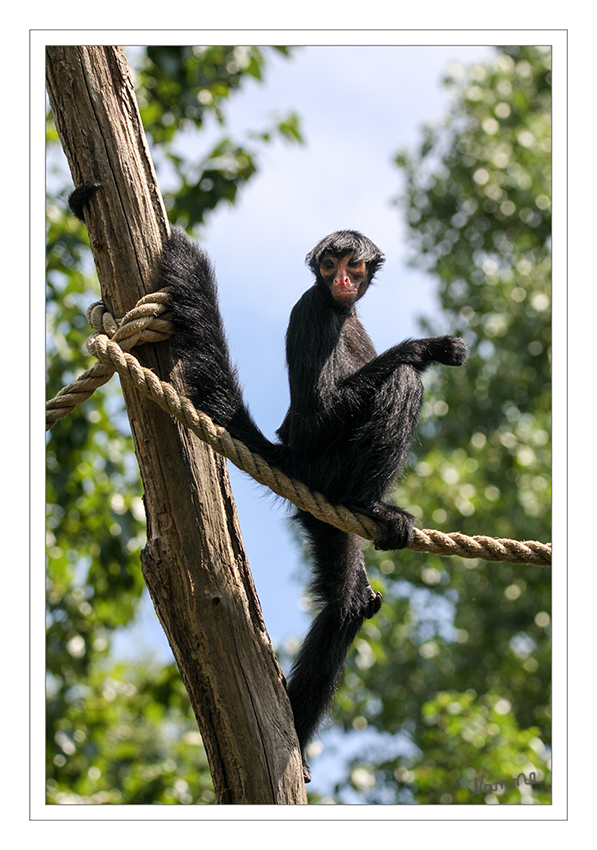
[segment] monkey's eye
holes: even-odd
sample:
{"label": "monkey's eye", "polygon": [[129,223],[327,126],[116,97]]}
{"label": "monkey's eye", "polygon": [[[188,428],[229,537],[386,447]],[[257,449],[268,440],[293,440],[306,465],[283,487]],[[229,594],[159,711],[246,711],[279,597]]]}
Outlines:
{"label": "monkey's eye", "polygon": [[335,265],[333,260],[329,258],[328,259],[324,259],[321,263],[321,268],[324,269],[329,270],[333,269]]}

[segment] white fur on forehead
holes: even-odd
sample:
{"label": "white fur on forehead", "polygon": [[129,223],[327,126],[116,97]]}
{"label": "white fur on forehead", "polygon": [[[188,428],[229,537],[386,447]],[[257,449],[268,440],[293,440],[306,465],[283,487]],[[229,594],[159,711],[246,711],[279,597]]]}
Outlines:
{"label": "white fur on forehead", "polygon": [[354,253],[356,259],[363,260],[368,263],[374,264],[374,271],[384,263],[384,257],[381,251],[373,242],[358,231],[342,230],[331,234],[322,239],[306,257],[306,262],[316,274],[321,260],[326,253],[335,256],[343,256],[348,253]]}

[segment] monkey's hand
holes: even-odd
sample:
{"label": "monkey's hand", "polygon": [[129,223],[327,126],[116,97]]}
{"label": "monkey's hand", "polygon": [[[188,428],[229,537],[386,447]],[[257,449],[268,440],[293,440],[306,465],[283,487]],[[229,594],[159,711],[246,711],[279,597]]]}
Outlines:
{"label": "monkey's hand", "polygon": [[468,347],[465,341],[461,338],[449,336],[437,338],[438,349],[435,357],[436,361],[445,365],[456,366],[462,365],[466,360],[468,352]]}

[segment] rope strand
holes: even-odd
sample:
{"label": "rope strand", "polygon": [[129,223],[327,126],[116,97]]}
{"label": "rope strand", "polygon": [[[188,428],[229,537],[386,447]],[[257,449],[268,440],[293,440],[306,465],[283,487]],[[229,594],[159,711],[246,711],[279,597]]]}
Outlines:
{"label": "rope strand", "polygon": [[[160,380],[151,370],[143,367],[129,351],[137,344],[160,341],[171,335],[172,329],[166,316],[169,295],[165,289],[145,296],[117,323],[100,301],[88,307],[87,317],[95,332],[87,341],[87,349],[99,362],[46,403],[46,429],[71,412],[74,407],[89,398],[96,388],[106,383],[116,371],[214,449],[256,480],[299,508],[340,529],[373,541],[383,534],[384,525],[370,517],[340,505],[333,505],[320,493],[312,491],[303,484],[266,463],[262,457],[252,452],[204,413],[195,409],[189,399],[181,395],[168,383]],[[486,561],[551,565],[551,545],[533,541],[518,541],[480,536],[469,537],[456,531],[448,534],[433,530],[414,528],[414,538],[407,548],[414,551],[467,558],[478,558]]]}

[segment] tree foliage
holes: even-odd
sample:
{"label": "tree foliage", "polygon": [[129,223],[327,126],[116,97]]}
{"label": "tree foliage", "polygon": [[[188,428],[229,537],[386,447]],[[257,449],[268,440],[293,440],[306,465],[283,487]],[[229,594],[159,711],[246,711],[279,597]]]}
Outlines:
{"label": "tree foliage", "polygon": [[[447,82],[453,93],[451,112],[441,124],[425,128],[418,148],[395,157],[406,183],[401,203],[411,235],[412,261],[436,278],[442,310],[440,323],[422,322],[425,333],[458,333],[468,340],[471,355],[463,369],[439,371],[429,380],[420,439],[412,471],[399,488],[399,503],[415,514],[423,526],[518,539],[550,540],[550,50],[531,47],[498,49],[495,62],[454,70]],[[350,786],[369,802],[465,803],[549,802],[550,688],[550,571],[544,568],[415,555],[406,551],[397,556],[371,555],[379,569],[378,585],[385,603],[377,619],[366,625],[343,695],[341,720],[390,732],[410,745],[413,754],[354,761],[352,777],[336,789],[341,800]],[[539,784],[496,794],[468,796],[476,775],[484,774],[486,783],[509,779],[529,768],[542,778]]]}
{"label": "tree foliage", "polygon": [[[208,120],[215,120],[224,129],[226,124],[225,106],[229,97],[250,79],[262,81],[265,67],[264,50],[254,46],[168,47],[154,46],[147,48],[146,58],[141,64],[141,85],[138,90],[138,99],[143,126],[176,176],[174,191],[164,191],[164,199],[171,219],[187,227],[203,223],[206,216],[224,201],[234,204],[239,190],[257,171],[258,145],[270,141],[277,136],[292,142],[301,142],[298,118],[293,112],[282,118],[277,117],[269,127],[251,132],[250,137],[239,142],[224,132],[212,148],[197,160],[178,154],[175,142],[185,131],[201,129]],[[285,56],[290,56],[289,48],[281,46],[271,50]]]}

